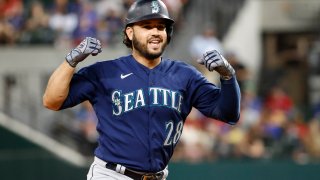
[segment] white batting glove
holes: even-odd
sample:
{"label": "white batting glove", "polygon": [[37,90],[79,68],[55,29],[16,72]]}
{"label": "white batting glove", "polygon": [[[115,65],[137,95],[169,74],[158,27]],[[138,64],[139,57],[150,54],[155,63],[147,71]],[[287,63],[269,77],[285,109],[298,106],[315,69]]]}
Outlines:
{"label": "white batting glove", "polygon": [[95,38],[90,37],[86,37],[76,48],[72,49],[70,53],[67,54],[65,58],[68,63],[73,67],[76,67],[77,64],[82,61],[88,56],[91,54],[91,55],[95,56],[99,53],[103,51],[101,49],[101,45],[100,41]]}
{"label": "white batting glove", "polygon": [[222,79],[227,80],[231,79],[235,74],[235,70],[233,68],[228,62],[218,51],[214,50],[213,51],[209,51],[204,54],[203,56],[204,57],[199,59],[196,61],[200,64],[205,65],[206,68],[210,71],[217,71],[220,75]]}

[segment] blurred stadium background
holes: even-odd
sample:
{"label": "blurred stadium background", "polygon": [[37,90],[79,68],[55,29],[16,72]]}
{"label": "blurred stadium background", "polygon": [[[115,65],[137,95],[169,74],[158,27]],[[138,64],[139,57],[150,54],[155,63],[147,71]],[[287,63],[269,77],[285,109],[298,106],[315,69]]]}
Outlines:
{"label": "blurred stadium background", "polygon": [[[195,64],[196,53],[193,42],[197,42],[201,45],[200,49],[205,49],[204,45],[208,43],[209,47],[219,47],[237,70],[242,96],[241,119],[236,126],[225,125],[213,119],[207,119],[194,109],[185,124],[184,132],[169,167],[170,171],[169,179],[309,179],[320,179],[320,31],[320,0],[164,0],[176,22],[173,40],[164,56],[185,61],[196,66],[213,82],[217,82],[217,76],[206,72]],[[84,179],[92,159],[92,151],[96,145],[95,116],[89,104],[84,103],[72,109],[56,112],[42,108],[42,97],[48,78],[52,72],[64,59],[66,53],[85,36],[99,37],[103,44],[103,53],[97,57],[91,57],[80,66],[84,66],[98,61],[111,59],[129,53],[122,43],[122,22],[126,10],[133,0],[44,0],[40,1],[14,0],[0,0],[0,165],[1,179],[19,180]],[[206,28],[210,28],[203,41],[199,42]],[[208,39],[215,41],[213,45],[209,44]]]}

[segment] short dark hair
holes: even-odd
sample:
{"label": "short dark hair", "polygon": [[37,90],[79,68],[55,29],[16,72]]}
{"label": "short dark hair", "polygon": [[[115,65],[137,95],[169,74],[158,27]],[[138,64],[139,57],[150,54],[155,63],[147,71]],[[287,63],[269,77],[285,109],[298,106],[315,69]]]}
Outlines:
{"label": "short dark hair", "polygon": [[126,33],[126,28],[124,28],[123,33],[123,42],[122,40],[123,44],[125,44],[127,48],[133,49],[132,45],[132,41],[131,41]]}

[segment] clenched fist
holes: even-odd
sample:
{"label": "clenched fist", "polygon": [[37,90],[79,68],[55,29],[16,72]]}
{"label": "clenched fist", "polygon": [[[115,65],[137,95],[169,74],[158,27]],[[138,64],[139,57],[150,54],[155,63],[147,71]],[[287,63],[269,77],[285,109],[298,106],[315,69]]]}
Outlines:
{"label": "clenched fist", "polygon": [[91,54],[91,55],[95,56],[99,53],[103,51],[101,49],[101,45],[100,41],[95,38],[90,37],[86,37],[77,47],[71,50],[71,52],[66,55],[66,60],[72,67],[76,67],[77,64],[82,61],[88,56]]}
{"label": "clenched fist", "polygon": [[217,71],[220,75],[222,79],[227,80],[231,79],[235,74],[235,70],[233,68],[228,62],[218,51],[214,50],[206,52],[203,56],[203,58],[198,59],[197,62],[204,65],[210,71]]}

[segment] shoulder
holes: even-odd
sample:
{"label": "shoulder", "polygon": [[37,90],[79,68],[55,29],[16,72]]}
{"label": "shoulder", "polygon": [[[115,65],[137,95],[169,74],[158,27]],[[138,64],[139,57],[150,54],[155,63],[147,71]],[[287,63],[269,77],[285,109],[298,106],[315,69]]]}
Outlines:
{"label": "shoulder", "polygon": [[103,70],[103,71],[111,69],[115,67],[115,66],[119,66],[120,64],[125,63],[127,62],[128,56],[125,56],[114,59],[108,60],[103,60],[96,62],[95,63],[85,67],[82,68],[78,71],[84,71],[82,70],[91,71],[99,71]]}
{"label": "shoulder", "polygon": [[193,66],[181,60],[165,59],[165,58],[163,59],[164,65],[166,68],[167,69],[181,71],[193,74],[195,73],[199,73],[199,71]]}
{"label": "shoulder", "polygon": [[185,62],[180,60],[176,60],[166,59],[165,61],[164,59],[164,64],[166,64],[166,68],[164,72],[165,74],[169,74],[190,85],[194,84],[195,82],[199,84],[200,83],[205,83],[207,82],[206,79],[202,73],[195,67]]}
{"label": "shoulder", "polygon": [[125,55],[124,57],[120,57],[116,59],[108,60],[104,60],[96,62],[95,63],[84,67],[78,70],[76,74],[79,75],[86,76],[89,78],[98,78],[107,75],[111,73],[111,74],[118,70],[123,64],[127,62],[126,60],[127,58]]}

